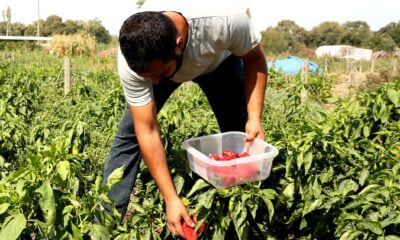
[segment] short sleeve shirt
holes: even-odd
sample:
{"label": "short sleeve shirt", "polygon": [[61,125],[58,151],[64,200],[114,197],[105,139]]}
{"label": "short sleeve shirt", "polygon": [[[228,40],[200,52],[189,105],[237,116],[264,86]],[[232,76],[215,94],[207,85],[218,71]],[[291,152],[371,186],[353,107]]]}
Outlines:
{"label": "short sleeve shirt", "polygon": [[[211,72],[217,68],[229,55],[233,54],[239,56],[243,56],[260,43],[260,34],[255,32],[250,20],[244,10],[238,10],[225,6],[209,8],[205,8],[204,5],[194,6],[192,4],[201,3],[207,4],[205,0],[201,1],[182,1],[176,6],[163,7],[159,4],[155,7],[143,5],[141,11],[175,11],[181,13],[186,19],[189,26],[186,47],[183,53],[183,61],[181,67],[170,80],[181,83],[192,80],[197,77]],[[130,69],[119,48],[118,53],[118,71],[123,86],[124,94],[128,104],[135,106],[142,106],[147,104],[153,100],[152,82],[144,79]],[[213,3],[217,2],[222,0],[214,0]]]}

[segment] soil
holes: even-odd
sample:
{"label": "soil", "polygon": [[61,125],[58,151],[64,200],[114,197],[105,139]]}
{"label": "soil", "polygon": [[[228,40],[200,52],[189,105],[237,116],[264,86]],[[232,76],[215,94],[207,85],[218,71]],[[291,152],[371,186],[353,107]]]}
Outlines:
{"label": "soil", "polygon": [[348,98],[352,96],[361,91],[366,91],[374,89],[378,86],[385,82],[376,77],[371,77],[370,74],[359,72],[355,72],[348,74],[343,74],[339,76],[337,81],[333,87],[332,92],[333,96],[343,98]]}

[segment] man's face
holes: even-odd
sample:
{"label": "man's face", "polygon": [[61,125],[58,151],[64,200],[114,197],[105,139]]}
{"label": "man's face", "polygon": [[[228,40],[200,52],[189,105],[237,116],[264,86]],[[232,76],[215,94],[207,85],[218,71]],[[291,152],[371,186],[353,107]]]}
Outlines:
{"label": "man's face", "polygon": [[163,78],[171,78],[179,69],[182,63],[182,56],[180,56],[176,55],[174,59],[165,62],[160,59],[156,59],[152,61],[149,65],[146,70],[143,71],[138,73],[140,76],[153,83],[154,84],[158,84],[161,80]]}

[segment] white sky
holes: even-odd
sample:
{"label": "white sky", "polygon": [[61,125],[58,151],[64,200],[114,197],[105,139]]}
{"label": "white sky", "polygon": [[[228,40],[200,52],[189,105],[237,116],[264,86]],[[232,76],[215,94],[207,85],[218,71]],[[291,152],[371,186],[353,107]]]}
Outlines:
{"label": "white sky", "polygon": [[[382,27],[391,22],[400,22],[400,0],[338,0],[334,1],[312,0],[244,0],[235,0],[240,1],[241,5],[250,6],[253,21],[255,26],[258,30],[264,30],[269,26],[274,27],[280,20],[287,19],[293,20],[300,26],[308,30],[322,22],[327,21],[335,21],[341,23],[359,20],[367,22],[372,30],[377,30]],[[59,15],[64,21],[68,19],[75,20],[91,20],[96,18],[100,19],[103,25],[109,30],[111,34],[117,34],[121,25],[123,20],[136,11],[136,0],[117,0],[113,1],[107,0],[0,0],[0,10],[5,10],[8,5],[11,9],[12,16],[11,21],[27,24],[31,23],[37,19],[38,15],[38,1],[40,1],[40,18],[45,19],[50,15]]]}

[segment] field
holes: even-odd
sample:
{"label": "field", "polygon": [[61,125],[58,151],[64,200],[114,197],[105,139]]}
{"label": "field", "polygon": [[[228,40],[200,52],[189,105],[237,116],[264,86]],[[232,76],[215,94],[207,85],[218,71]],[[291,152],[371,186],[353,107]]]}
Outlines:
{"label": "field", "polygon": [[[376,72],[362,75],[363,82],[344,94],[337,93],[337,88],[345,91],[349,86],[337,87],[349,76],[333,68],[343,63],[338,62],[324,75],[309,75],[306,83],[302,75],[290,77],[271,71],[265,99],[264,128],[268,142],[278,147],[280,154],[275,159],[270,177],[264,181],[251,183],[226,189],[216,189],[190,171],[181,144],[185,139],[219,132],[218,126],[204,95],[195,84],[183,84],[173,95],[158,116],[171,171],[177,190],[191,213],[197,213],[200,222],[207,222],[207,229],[198,239],[372,239],[392,240],[400,238],[400,76],[391,73],[390,63],[382,61],[376,64]],[[106,193],[119,179],[121,171],[114,172],[105,185],[101,186],[103,166],[125,105],[121,86],[115,70],[115,56],[74,57],[72,61],[73,81],[71,92],[64,96],[63,81],[63,57],[37,50],[29,52],[16,52],[12,59],[3,53],[0,64],[0,239],[173,239],[166,227],[164,205],[159,192],[143,162],[126,217],[122,220],[116,213],[113,218],[104,213],[102,205],[110,202]],[[101,224],[92,223],[96,216]]]}

